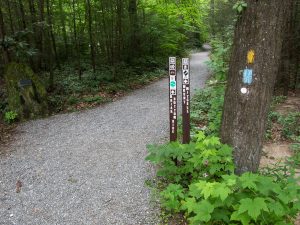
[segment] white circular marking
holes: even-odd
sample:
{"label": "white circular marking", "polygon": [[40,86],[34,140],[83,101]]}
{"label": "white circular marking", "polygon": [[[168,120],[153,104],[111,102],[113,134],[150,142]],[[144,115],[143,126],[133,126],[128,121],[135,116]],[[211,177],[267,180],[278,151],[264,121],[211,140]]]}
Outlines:
{"label": "white circular marking", "polygon": [[243,87],[242,89],[241,87],[241,92],[242,94],[246,94],[248,92],[247,88]]}

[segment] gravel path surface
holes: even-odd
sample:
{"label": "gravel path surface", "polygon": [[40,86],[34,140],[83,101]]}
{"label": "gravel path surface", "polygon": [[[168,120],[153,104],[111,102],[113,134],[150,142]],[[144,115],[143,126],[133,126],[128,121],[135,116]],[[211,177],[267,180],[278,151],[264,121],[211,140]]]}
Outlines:
{"label": "gravel path surface", "polygon": [[[118,101],[90,110],[67,114],[57,115],[46,119],[27,122],[18,127],[15,139],[11,144],[6,154],[0,156],[0,225],[60,225],[64,224],[73,225],[88,225],[92,224],[103,225],[122,224],[127,225],[138,225],[157,224],[156,211],[150,203],[151,197],[149,191],[145,185],[145,181],[153,176],[154,169],[145,162],[146,150],[146,144],[160,142],[166,139],[168,132],[168,80],[164,79],[142,89],[136,91]],[[192,55],[191,63],[192,77],[191,75],[192,88],[198,88],[203,86],[208,74],[207,68],[203,61],[208,60],[208,53],[203,52]]]}

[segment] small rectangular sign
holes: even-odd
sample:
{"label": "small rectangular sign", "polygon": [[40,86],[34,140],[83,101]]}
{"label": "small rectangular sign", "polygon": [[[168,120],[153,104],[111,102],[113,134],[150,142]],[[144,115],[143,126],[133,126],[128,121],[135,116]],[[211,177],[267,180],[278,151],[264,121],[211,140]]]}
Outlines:
{"label": "small rectangular sign", "polygon": [[183,144],[188,144],[190,141],[190,72],[189,68],[190,68],[189,62],[189,58],[183,58],[182,61],[182,116],[183,122],[182,120],[183,138]]}
{"label": "small rectangular sign", "polygon": [[19,87],[33,86],[32,85],[32,80],[28,79],[23,79],[19,81]]}
{"label": "small rectangular sign", "polygon": [[176,61],[176,57],[170,57],[169,60],[169,104],[170,130],[170,142],[178,141],[177,140],[177,86]]}

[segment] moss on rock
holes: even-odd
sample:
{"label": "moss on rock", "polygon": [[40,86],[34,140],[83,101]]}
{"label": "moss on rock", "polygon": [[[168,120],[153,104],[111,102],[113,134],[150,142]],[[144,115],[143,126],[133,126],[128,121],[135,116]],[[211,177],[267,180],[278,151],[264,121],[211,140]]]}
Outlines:
{"label": "moss on rock", "polygon": [[[37,75],[25,64],[14,63],[10,63],[6,68],[4,76],[7,88],[8,100],[8,104],[9,110],[18,113],[18,117],[21,119],[28,118],[33,118],[39,116],[43,116],[48,114],[47,93],[45,87],[39,79]],[[21,84],[22,81],[27,81],[26,85]]]}

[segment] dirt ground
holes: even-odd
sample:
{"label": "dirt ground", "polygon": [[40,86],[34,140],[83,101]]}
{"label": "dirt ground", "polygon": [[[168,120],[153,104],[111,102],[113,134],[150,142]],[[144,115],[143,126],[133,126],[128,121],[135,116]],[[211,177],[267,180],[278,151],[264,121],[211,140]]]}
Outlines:
{"label": "dirt ground", "polygon": [[[289,147],[291,143],[288,141],[284,140],[279,136],[281,135],[276,134],[276,123],[274,131],[272,128],[272,141],[267,141],[264,146],[263,149],[263,156],[261,160],[261,167],[264,167],[268,165],[271,165],[278,162],[282,162],[287,158],[293,155]],[[300,91],[299,91],[295,93],[290,93],[287,99],[282,103],[276,106],[275,111],[283,115],[285,115],[292,112],[300,112]]]}

